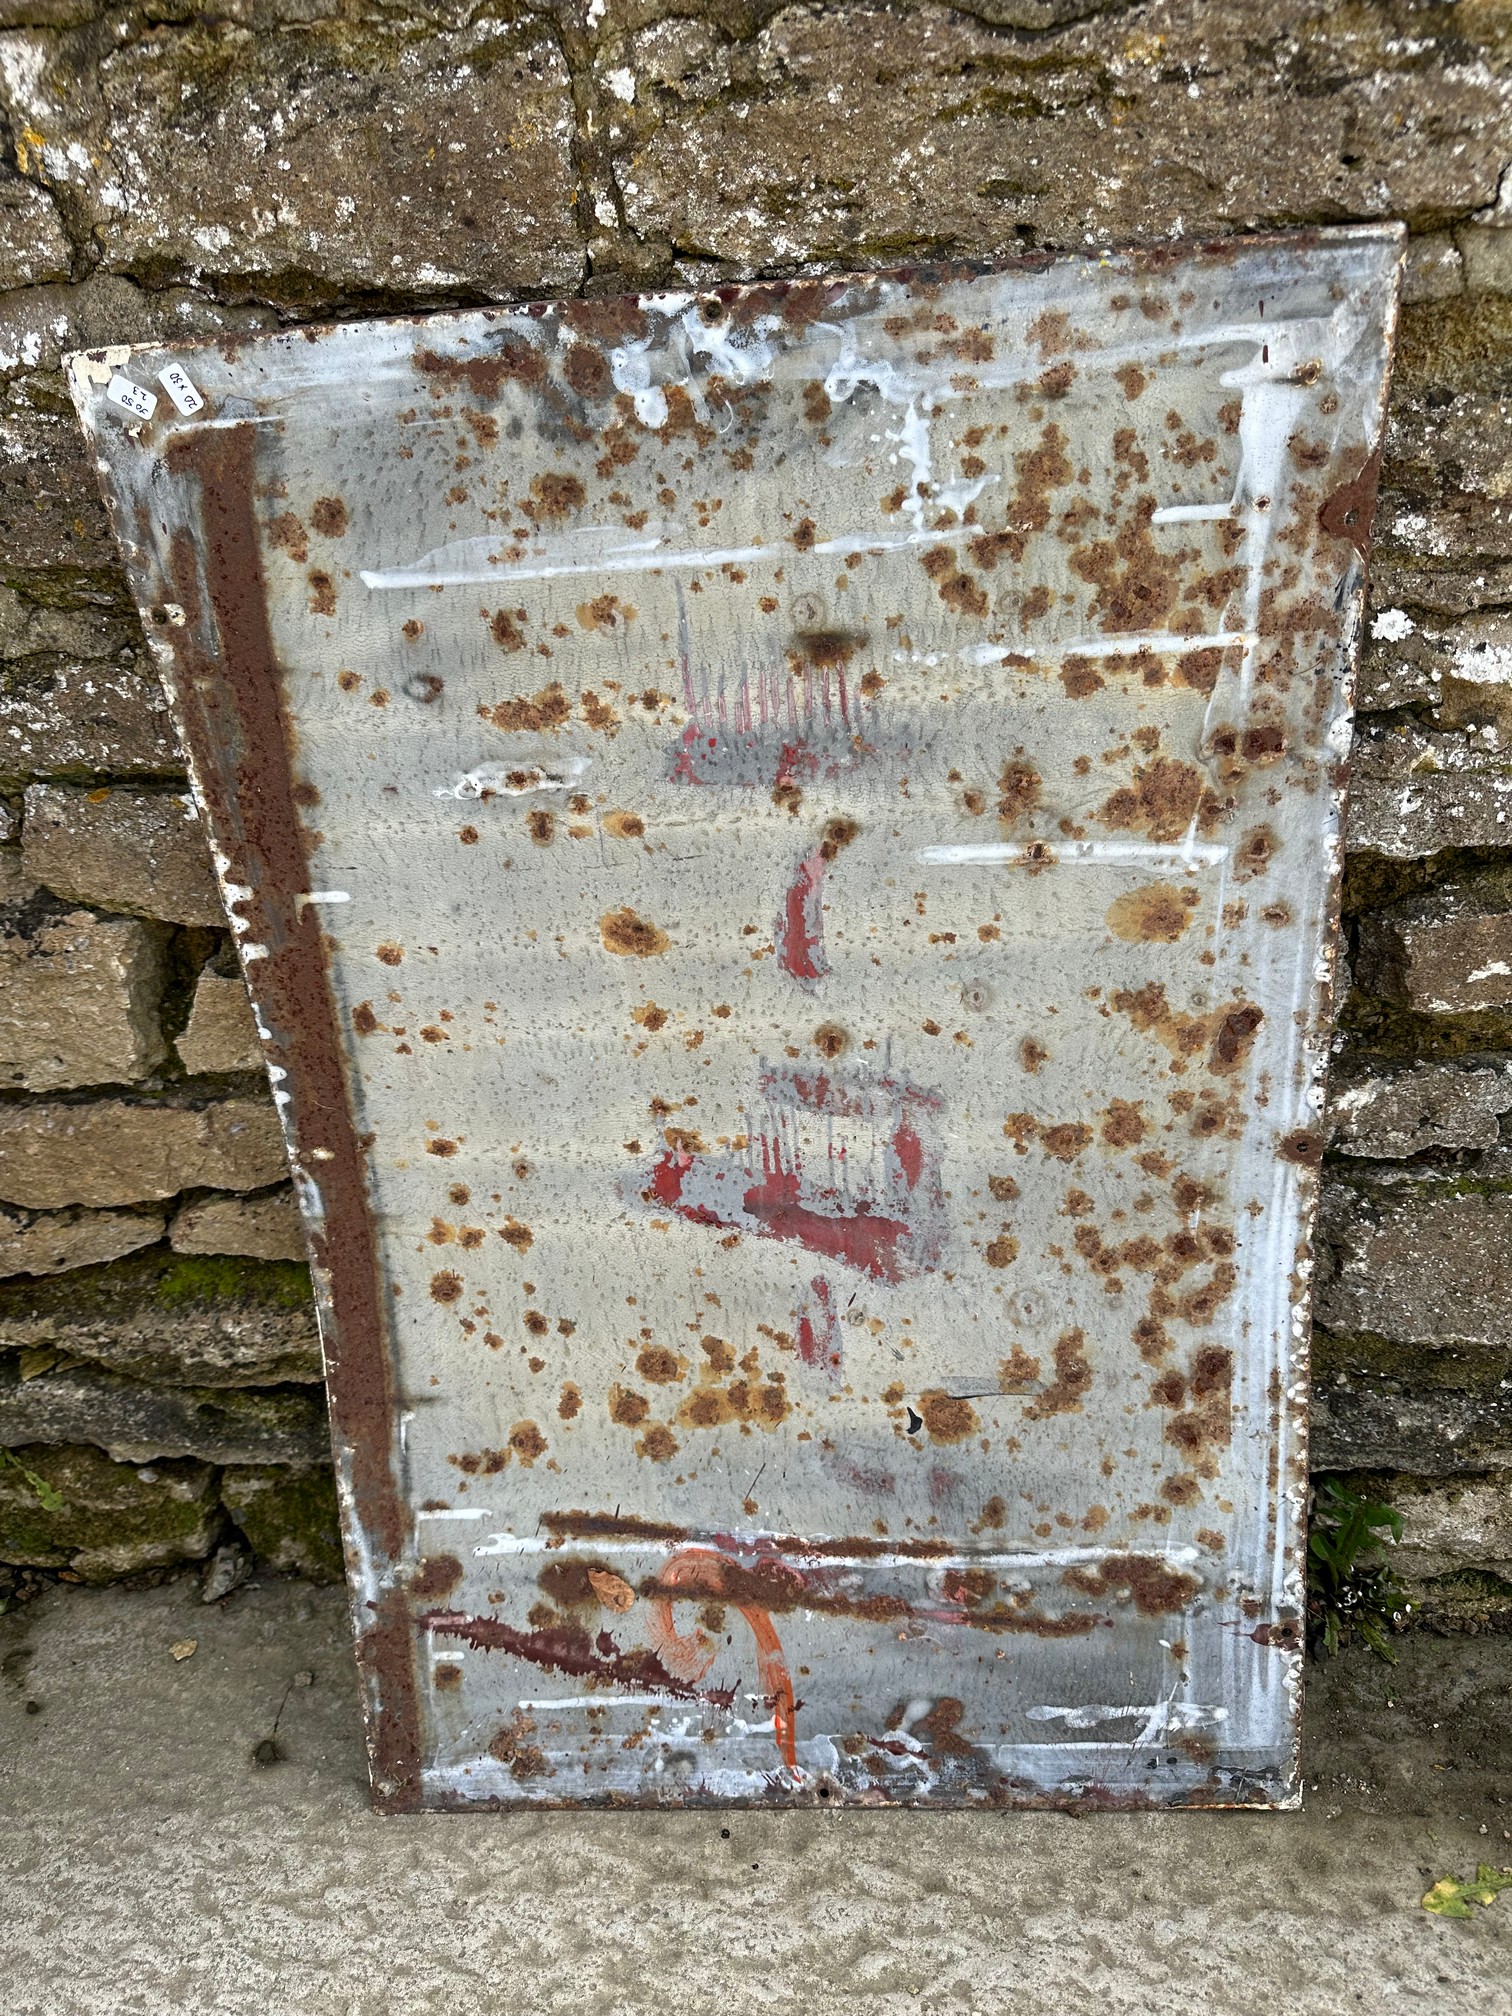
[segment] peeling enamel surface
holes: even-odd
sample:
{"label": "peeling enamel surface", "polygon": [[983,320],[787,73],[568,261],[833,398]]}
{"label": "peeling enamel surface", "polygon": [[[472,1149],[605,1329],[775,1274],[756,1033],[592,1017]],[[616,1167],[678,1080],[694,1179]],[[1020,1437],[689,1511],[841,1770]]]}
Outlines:
{"label": "peeling enamel surface", "polygon": [[[1308,1297],[1350,702],[1401,239],[1385,228],[981,272],[927,272],[490,311],[73,358],[70,376],[207,816],[312,1239],[374,1784],[387,1807],[584,1802],[1289,1805],[1297,1796]],[[124,427],[107,382],[173,368],[205,403]],[[1416,790],[1434,754],[1387,752]]]}

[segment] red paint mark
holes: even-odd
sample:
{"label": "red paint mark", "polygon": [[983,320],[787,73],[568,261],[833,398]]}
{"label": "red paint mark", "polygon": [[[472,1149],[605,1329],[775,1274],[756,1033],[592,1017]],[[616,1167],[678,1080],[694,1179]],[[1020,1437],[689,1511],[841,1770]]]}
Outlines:
{"label": "red paint mark", "polygon": [[905,1182],[910,1190],[916,1188],[923,1170],[923,1144],[917,1132],[905,1118],[899,1124],[892,1137],[893,1148]]}
{"label": "red paint mark", "polygon": [[830,1215],[802,1201],[802,1170],[780,1165],[781,1143],[762,1142],[765,1167],[764,1179],[746,1190],[742,1201],[745,1213],[769,1230],[771,1236],[795,1241],[826,1258],[844,1261],[884,1280],[895,1281],[901,1277],[896,1247],[910,1229],[903,1219],[873,1215],[866,1200],[859,1201],[852,1215]]}
{"label": "red paint mark", "polygon": [[[676,1590],[680,1599],[703,1598],[731,1602],[740,1610],[756,1643],[759,1681],[773,1708],[777,1747],[786,1766],[796,1768],[796,1709],[792,1686],[779,1638],[767,1608],[751,1600],[751,1592],[739,1586],[751,1578],[727,1557],[710,1549],[688,1548],[673,1555],[659,1574],[659,1585]],[[673,1595],[658,1595],[652,1602],[652,1637],[662,1662],[689,1686],[703,1678],[717,1657],[718,1644],[700,1629],[690,1634],[678,1633],[673,1616]]]}
{"label": "red paint mark", "polygon": [[835,1307],[829,1282],[821,1275],[810,1282],[816,1305],[813,1315],[807,1308],[801,1311],[798,1319],[796,1340],[798,1355],[804,1364],[833,1372],[839,1369],[841,1358],[838,1313]]}
{"label": "red paint mark", "polygon": [[822,894],[827,863],[821,850],[817,848],[800,862],[793,880],[787,889],[776,935],[779,962],[790,976],[809,989],[831,970],[825,955]]}
{"label": "red paint mark", "polygon": [[702,787],[728,786],[765,790],[806,781],[837,779],[876,755],[876,749],[862,731],[863,718],[875,708],[851,696],[841,667],[765,667],[743,672],[733,690],[712,682],[708,671],[695,674],[684,647],[682,669],[683,699],[688,715],[668,772],[671,781]]}
{"label": "red paint mark", "polygon": [[[939,1265],[946,1229],[933,1117],[941,1107],[939,1096],[857,1066],[836,1073],[764,1067],[760,1086],[767,1111],[754,1113],[747,1147],[739,1151],[694,1154],[679,1146],[664,1152],[637,1184],[640,1199],[694,1223],[794,1242],[828,1261],[842,1262],[888,1283]],[[817,1347],[820,1333],[812,1314],[808,1322]]]}

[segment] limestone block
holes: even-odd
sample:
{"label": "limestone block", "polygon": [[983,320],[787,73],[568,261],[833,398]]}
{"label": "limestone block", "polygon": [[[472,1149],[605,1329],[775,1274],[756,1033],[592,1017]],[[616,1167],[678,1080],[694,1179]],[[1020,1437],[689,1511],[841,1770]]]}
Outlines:
{"label": "limestone block", "polygon": [[210,1387],[231,1387],[319,1381],[321,1373],[320,1349],[308,1277],[303,1266],[226,1257],[180,1256],[159,1248],[103,1267],[50,1278],[0,1283],[0,1349],[61,1353],[98,1363],[134,1378]]}
{"label": "limestone block", "polygon": [[11,37],[4,93],[13,120],[43,134],[32,170],[90,212],[107,269],[165,277],[213,274],[245,290],[299,302],[351,292],[573,290],[584,267],[573,213],[575,119],[570,82],[556,34],[545,22],[506,5],[472,27],[314,19],[294,34],[252,33],[225,20],[123,30],[108,46],[23,32]]}
{"label": "limestone block", "polygon": [[1261,218],[1451,214],[1494,202],[1505,157],[1506,88],[1492,62],[1473,66],[1451,42],[1405,41],[1385,13],[1323,14],[1299,0],[1272,0],[1262,11],[1239,0],[1181,0],[1138,17],[1102,8],[1032,37],[1016,37],[964,13],[857,6],[781,10],[754,35],[670,58],[660,28],[600,48],[605,75],[623,64],[630,76],[612,102],[612,138],[628,222],[642,239],[693,248],[737,271],[823,258],[854,264],[920,247],[975,254],[1046,242],[1060,246],[1120,244],[1240,227]]}
{"label": "limestone block", "polygon": [[54,202],[46,191],[10,172],[0,179],[0,290],[35,288],[45,283],[67,279],[71,266],[71,251]]}
{"label": "limestone block", "polygon": [[158,1385],[121,1376],[93,1364],[66,1360],[23,1379],[18,1358],[0,1356],[0,1446],[22,1442],[94,1444],[119,1461],[146,1462],[159,1457],[191,1457],[211,1463],[308,1466],[329,1461],[329,1439],[323,1397],[317,1388],[296,1392]]}
{"label": "limestone block", "polygon": [[1449,847],[1494,847],[1512,843],[1512,747],[1504,746],[1499,729],[1489,727],[1466,733],[1426,731],[1415,727],[1395,726],[1363,730],[1355,739],[1350,772],[1347,839],[1351,852],[1370,851],[1401,859],[1422,857]]}
{"label": "limestone block", "polygon": [[1346,1154],[1364,1158],[1406,1158],[1436,1146],[1463,1151],[1497,1147],[1500,1137],[1498,1116],[1512,1108],[1512,1072],[1492,1068],[1466,1069],[1425,1063],[1403,1070],[1351,1076],[1336,1071],[1330,1084],[1328,1113],[1333,1145]]}
{"label": "limestone block", "polygon": [[1364,918],[1354,976],[1363,990],[1427,1013],[1466,1013],[1512,1005],[1512,868],[1497,868],[1437,886]]}
{"label": "limestone block", "polygon": [[23,838],[27,867],[44,886],[66,899],[186,924],[225,925],[225,916],[211,866],[207,842],[191,799],[168,792],[37,784],[26,790]]}
{"label": "limestone block", "polygon": [[156,1243],[163,1235],[166,1219],[161,1211],[92,1211],[73,1209],[52,1212],[30,1213],[0,1209],[0,1276],[45,1276],[109,1262]]}
{"label": "limestone block", "polygon": [[62,1499],[61,1507],[48,1509],[23,1471],[9,1464],[0,1469],[0,1559],[13,1564],[70,1569],[88,1582],[104,1582],[147,1569],[205,1557],[223,1527],[215,1472],[209,1465],[191,1460],[172,1460],[141,1467],[114,1463],[99,1450],[85,1445],[57,1447],[31,1443],[14,1450],[16,1460]]}
{"label": "limestone block", "polygon": [[77,912],[39,924],[29,935],[0,931],[0,1085],[37,1092],[53,1092],[85,1086],[140,1081],[161,1064],[167,1053],[159,1016],[164,956],[163,931],[138,919],[96,917],[89,912]]}
{"label": "limestone block", "polygon": [[96,773],[171,775],[184,767],[162,687],[146,663],[129,652],[112,660],[49,660],[0,668],[0,781],[25,782],[38,775]]}
{"label": "limestone block", "polygon": [[259,1190],[284,1177],[287,1165],[275,1109],[269,1099],[233,1098],[201,1106],[104,1100],[81,1105],[56,1103],[0,1108],[0,1199],[42,1210],[73,1204],[109,1206],[168,1198],[188,1188]]}
{"label": "limestone block", "polygon": [[255,1197],[209,1197],[184,1206],[173,1220],[170,1237],[174,1250],[180,1253],[242,1255],[270,1261],[304,1261],[305,1255],[303,1232],[292,1189],[287,1187]]}
{"label": "limestone block", "polygon": [[224,976],[207,968],[198,979],[188,1024],[175,1045],[186,1070],[193,1074],[208,1073],[261,1072],[263,1060],[251,1007],[241,975]]}
{"label": "limestone block", "polygon": [[343,1566],[334,1477],[329,1466],[304,1468],[228,1466],[221,1480],[221,1497],[226,1510],[244,1534],[261,1562],[276,1570],[298,1572],[320,1582],[340,1582]]}
{"label": "limestone block", "polygon": [[1324,1184],[1320,1215],[1315,1319],[1332,1331],[1359,1332],[1430,1348],[1512,1349],[1512,1189],[1468,1188],[1452,1175],[1424,1169],[1390,1183],[1363,1185],[1335,1180]]}

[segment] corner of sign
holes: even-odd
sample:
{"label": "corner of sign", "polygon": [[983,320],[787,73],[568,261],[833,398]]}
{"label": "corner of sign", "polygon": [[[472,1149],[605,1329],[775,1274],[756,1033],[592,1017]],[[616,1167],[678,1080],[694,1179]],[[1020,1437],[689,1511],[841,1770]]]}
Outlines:
{"label": "corner of sign", "polygon": [[76,396],[87,396],[91,388],[108,384],[113,374],[129,363],[133,347],[124,343],[64,353],[63,364],[68,381]]}

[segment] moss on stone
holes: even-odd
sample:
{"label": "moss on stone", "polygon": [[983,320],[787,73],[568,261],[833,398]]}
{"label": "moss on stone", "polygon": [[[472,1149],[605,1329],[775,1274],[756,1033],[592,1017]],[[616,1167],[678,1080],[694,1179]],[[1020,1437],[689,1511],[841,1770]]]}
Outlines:
{"label": "moss on stone", "polygon": [[1493,1572],[1464,1568],[1453,1573],[1407,1584],[1418,1621],[1442,1630],[1481,1631],[1512,1631],[1512,1582]]}
{"label": "moss on stone", "polygon": [[0,1326],[7,1319],[65,1313],[76,1327],[95,1317],[120,1317],[124,1310],[152,1307],[168,1312],[193,1308],[211,1313],[227,1306],[293,1310],[310,1307],[312,1294],[308,1270],[302,1263],[262,1261],[227,1255],[180,1255],[163,1244],[105,1265],[74,1270],[64,1275],[0,1283]]}
{"label": "moss on stone", "polygon": [[[223,1524],[213,1467],[190,1459],[167,1459],[143,1466],[115,1462],[91,1446],[30,1444],[11,1451],[17,1462],[0,1468],[0,1560],[12,1565],[65,1568],[89,1582],[107,1582],[145,1569],[203,1558],[215,1543]],[[41,1479],[62,1502],[49,1510],[24,1470]]]}
{"label": "moss on stone", "polygon": [[1348,1039],[1348,1050],[1383,1059],[1455,1060],[1479,1053],[1512,1050],[1512,1009],[1492,1009],[1445,1015],[1426,1014],[1399,1003],[1386,1002],[1353,989],[1339,1014],[1339,1027]]}
{"label": "moss on stone", "polygon": [[1489,1347],[1482,1349],[1462,1346],[1426,1347],[1420,1342],[1405,1342],[1366,1332],[1343,1334],[1319,1327],[1313,1331],[1312,1368],[1315,1383],[1325,1385],[1341,1374],[1357,1385],[1386,1381],[1390,1386],[1495,1396],[1506,1374],[1506,1352]]}
{"label": "moss on stone", "polygon": [[1395,375],[1400,393],[1441,386],[1457,392],[1476,391],[1497,394],[1512,388],[1512,297],[1483,292],[1405,307],[1400,318]]}
{"label": "moss on stone", "polygon": [[299,1572],[317,1581],[336,1582],[342,1580],[343,1564],[334,1475],[329,1468],[294,1468],[282,1466],[229,1466],[222,1475],[221,1500],[259,1558],[276,1570]]}

